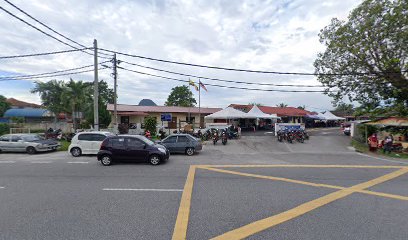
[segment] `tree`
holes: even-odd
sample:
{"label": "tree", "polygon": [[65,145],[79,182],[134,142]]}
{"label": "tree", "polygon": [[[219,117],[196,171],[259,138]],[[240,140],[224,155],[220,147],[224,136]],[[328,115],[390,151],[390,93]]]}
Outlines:
{"label": "tree", "polygon": [[279,107],[283,108],[288,106],[288,105],[284,103],[281,103],[276,105],[278,107]]}
{"label": "tree", "polygon": [[322,29],[319,35],[321,43],[325,44],[326,48],[325,52],[319,54],[314,63],[316,74],[328,74],[326,75],[318,75],[318,80],[326,87],[325,93],[332,97],[335,103],[347,96],[350,101],[356,101],[362,104],[378,106],[396,106],[395,109],[406,109],[408,105],[408,19],[408,0],[366,0],[352,11],[346,22],[334,18],[329,25]]}
{"label": "tree", "polygon": [[296,108],[303,110],[305,110],[306,106],[304,104],[303,106],[299,106]]}
{"label": "tree", "polygon": [[260,107],[258,106],[264,106],[260,103],[250,102],[252,103],[248,103],[248,105],[256,106]]}
{"label": "tree", "polygon": [[52,80],[48,82],[35,82],[35,86],[32,90],[31,88],[31,93],[38,93],[40,96],[42,103],[42,105],[52,112],[57,116],[59,112],[64,112],[66,108],[62,102],[62,97],[64,85],[63,81]]}
{"label": "tree", "polygon": [[172,88],[172,90],[166,101],[165,105],[168,106],[176,106],[189,107],[193,107],[197,103],[193,96],[193,95],[188,86],[182,85],[184,86],[179,86]]}
{"label": "tree", "polygon": [[8,99],[2,95],[0,95],[0,117],[3,116],[6,111],[10,108],[10,104],[6,101]]}
{"label": "tree", "polygon": [[[112,118],[110,113],[107,109],[107,105],[108,103],[112,104],[114,101],[114,91],[108,87],[108,83],[103,80],[101,80],[98,87],[99,93],[99,99],[98,97],[99,104],[99,108],[98,106],[99,112],[99,123],[101,127],[107,127],[110,123]],[[85,111],[85,119],[88,124],[92,125],[94,121],[93,100],[87,104]],[[93,98],[93,88],[92,86],[91,95],[92,100]]]}
{"label": "tree", "polygon": [[353,104],[341,103],[339,104],[338,104],[336,108],[333,110],[336,112],[341,112],[350,114],[353,113],[354,109],[354,108]]}

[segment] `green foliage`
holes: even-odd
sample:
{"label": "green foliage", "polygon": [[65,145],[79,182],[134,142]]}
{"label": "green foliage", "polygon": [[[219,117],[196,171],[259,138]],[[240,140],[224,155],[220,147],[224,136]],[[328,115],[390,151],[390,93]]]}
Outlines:
{"label": "green foliage", "polygon": [[10,108],[10,104],[6,101],[7,99],[2,95],[0,95],[0,117],[2,117],[6,111]]}
{"label": "green foliage", "polygon": [[283,108],[288,106],[288,105],[284,103],[281,103],[276,105],[278,107],[279,107]]}
{"label": "green foliage", "polygon": [[[314,63],[316,74],[330,74],[328,75],[319,75],[318,80],[326,87],[325,91],[336,102],[346,97],[351,101],[355,101],[367,105],[392,106],[397,105],[401,106],[394,109],[398,115],[407,115],[404,111],[408,106],[408,75],[406,71],[408,67],[408,29],[408,1],[402,0],[366,0],[350,13],[347,21],[342,21],[335,18],[319,34],[320,40],[326,47],[325,52],[319,54]],[[375,72],[377,74],[353,74],[358,72],[371,73]],[[350,75],[332,75],[341,73]]]}
{"label": "green foliage", "polygon": [[24,117],[11,117],[10,119],[12,123],[16,123],[19,124],[24,123]]}
{"label": "green foliage", "polygon": [[145,130],[151,131],[150,132],[151,136],[155,136],[156,134],[157,126],[157,122],[156,118],[152,117],[147,117],[145,118],[144,119],[144,126]]}
{"label": "green foliage", "polygon": [[197,103],[192,93],[188,87],[189,86],[182,85],[184,86],[179,86],[172,88],[172,90],[165,103],[166,106],[176,106],[189,107],[193,107]]}
{"label": "green foliage", "polygon": [[296,108],[303,110],[305,110],[306,106],[304,104],[303,106],[299,106]]}
{"label": "green foliage", "polygon": [[[43,105],[44,106],[55,114],[62,112],[70,113],[77,112],[82,112],[84,113],[86,128],[93,124],[94,120],[93,107],[93,84],[89,82],[77,81],[70,79],[70,81],[66,83],[62,81],[53,80],[48,82],[36,82],[36,86],[30,91],[33,93],[37,93],[40,95]],[[109,103],[113,103],[114,93],[112,89],[110,89],[105,81],[101,80],[98,87],[99,93],[99,106],[100,126],[108,126],[111,120],[110,113],[106,109],[106,105]],[[75,129],[78,126],[74,126]]]}
{"label": "green foliage", "polygon": [[10,129],[9,124],[5,123],[0,123],[0,135],[8,134],[10,131]]}
{"label": "green foliage", "polygon": [[58,142],[61,144],[61,145],[59,149],[57,150],[60,151],[68,151],[68,148],[70,144],[71,143],[65,140],[62,140]]}
{"label": "green foliage", "polygon": [[[354,139],[362,143],[364,143],[366,142],[368,137],[372,135],[373,133],[377,133],[379,130],[378,126],[372,125],[358,124],[357,127],[357,131],[355,137],[354,135]],[[365,129],[367,126],[367,134],[366,136]],[[367,135],[367,139],[366,137]]]}
{"label": "green foliage", "polygon": [[260,103],[250,102],[252,103],[248,103],[248,105],[256,106],[260,107],[258,106],[262,106],[264,105]]}

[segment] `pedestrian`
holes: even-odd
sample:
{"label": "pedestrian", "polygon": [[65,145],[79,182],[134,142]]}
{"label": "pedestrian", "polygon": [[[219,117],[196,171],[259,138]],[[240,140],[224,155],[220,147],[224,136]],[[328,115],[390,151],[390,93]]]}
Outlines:
{"label": "pedestrian", "polygon": [[377,150],[378,144],[378,139],[376,134],[374,132],[368,139],[369,149],[370,151],[375,152]]}
{"label": "pedestrian", "polygon": [[392,144],[393,140],[392,140],[391,136],[387,136],[384,141],[383,152],[383,153],[387,153],[387,152],[391,153]]}

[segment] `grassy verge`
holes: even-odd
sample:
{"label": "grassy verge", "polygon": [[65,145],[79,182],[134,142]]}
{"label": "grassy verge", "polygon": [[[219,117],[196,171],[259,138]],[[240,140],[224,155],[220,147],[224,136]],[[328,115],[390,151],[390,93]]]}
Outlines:
{"label": "grassy verge", "polygon": [[58,142],[62,145],[61,146],[58,150],[59,151],[67,151],[70,144],[71,143],[65,140],[62,140]]}
{"label": "grassy verge", "polygon": [[[382,149],[377,149],[376,153],[377,155],[390,157],[404,159],[408,159],[408,154],[406,153],[397,153],[393,152],[389,153],[383,153]],[[370,152],[367,144],[361,143],[355,140],[352,140],[351,142],[351,146],[353,146],[356,150],[357,152],[368,153],[372,153]]]}

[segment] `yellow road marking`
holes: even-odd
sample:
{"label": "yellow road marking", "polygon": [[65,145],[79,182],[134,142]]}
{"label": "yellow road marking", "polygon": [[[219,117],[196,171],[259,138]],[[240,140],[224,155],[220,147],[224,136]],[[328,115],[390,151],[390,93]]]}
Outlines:
{"label": "yellow road marking", "polygon": [[[286,178],[269,176],[255,174],[245,173],[234,171],[205,167],[201,167],[199,168],[217,172],[230,174],[235,175],[250,177],[280,181],[298,184],[316,187],[321,187],[333,189],[346,189],[347,187],[326,184],[322,184],[305,181],[298,180]],[[373,191],[365,190],[357,190],[356,192],[372,195],[391,198],[393,199],[404,200],[408,200],[408,197],[399,195],[385,193]]]}
{"label": "yellow road marking", "polygon": [[222,168],[358,168],[377,169],[400,169],[405,167],[403,166],[380,166],[366,165],[368,166],[362,165],[298,165],[281,164],[277,165],[195,165],[196,167],[201,168],[205,167]]}
{"label": "yellow road marking", "polygon": [[186,239],[189,217],[191,202],[191,201],[194,179],[196,168],[195,166],[190,166],[182,196],[178,213],[172,239],[175,240],[179,240]]}
{"label": "yellow road marking", "polygon": [[304,214],[327,204],[345,197],[357,191],[360,191],[392,179],[402,175],[408,172],[408,168],[403,168],[398,170],[369,181],[359,184],[355,185],[351,187],[340,190],[319,198],[300,205],[299,206],[276,215],[254,222],[234,230],[230,231],[219,236],[212,239],[220,240],[229,239],[242,239],[269,228],[292,219],[300,216]]}

